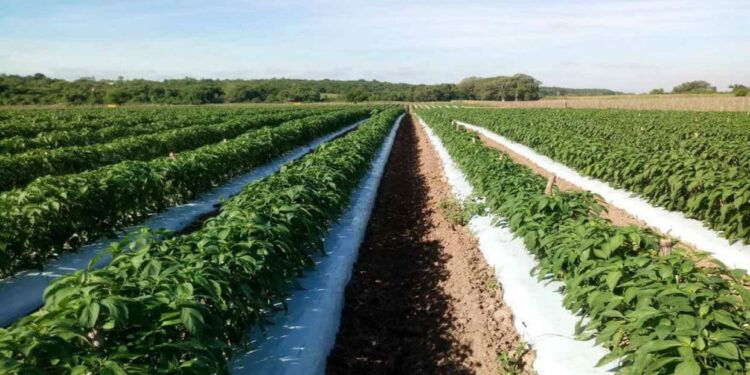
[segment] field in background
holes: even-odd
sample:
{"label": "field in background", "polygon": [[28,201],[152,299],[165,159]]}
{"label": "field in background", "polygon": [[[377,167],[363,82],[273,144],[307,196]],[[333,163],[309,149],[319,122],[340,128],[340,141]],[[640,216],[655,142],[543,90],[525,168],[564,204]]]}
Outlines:
{"label": "field in background", "polygon": [[551,97],[536,101],[510,102],[490,101],[458,101],[462,104],[474,106],[486,106],[507,108],[602,108],[660,110],[720,111],[733,111],[737,112],[744,111],[750,112],[750,97],[738,97],[718,94],[712,95],[643,95],[589,96]]}

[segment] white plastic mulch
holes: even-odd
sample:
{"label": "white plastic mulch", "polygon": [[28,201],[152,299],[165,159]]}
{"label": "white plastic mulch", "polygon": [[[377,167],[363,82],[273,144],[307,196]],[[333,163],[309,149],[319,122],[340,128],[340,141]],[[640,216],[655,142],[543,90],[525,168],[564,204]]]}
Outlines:
{"label": "white plastic mulch", "polygon": [[541,154],[522,144],[510,140],[498,134],[479,126],[458,121],[458,124],[477,132],[528,159],[540,167],[581,188],[599,195],[608,203],[625,211],[631,215],[643,221],[649,226],[661,232],[693,246],[699,250],[707,252],[730,268],[738,268],[750,270],[750,245],[743,245],[740,241],[732,244],[717,232],[709,228],[701,221],[688,218],[681,212],[670,211],[663,208],[653,206],[646,200],[626,190],[613,188],[608,184],[599,180],[583,176],[574,170]]}
{"label": "white plastic mulch", "polygon": [[[563,307],[563,296],[558,291],[563,283],[545,280],[541,282],[531,275],[531,270],[538,264],[527,250],[522,240],[515,237],[508,228],[492,225],[494,216],[476,216],[470,220],[469,227],[478,239],[480,249],[489,265],[494,268],[496,277],[502,286],[504,302],[509,306],[514,315],[514,325],[523,340],[535,350],[536,356],[533,367],[541,375],[614,374],[616,365],[609,365],[598,368],[594,366],[609,351],[590,341],[581,341],[574,338],[575,324],[580,318]],[[472,195],[474,189],[454,162],[437,135],[420,119],[420,123],[426,131],[429,139],[442,161],[445,174],[455,196],[459,199],[464,200]]]}
{"label": "white plastic mulch", "polygon": [[379,184],[403,114],[397,120],[372,163],[372,167],[352,195],[349,207],[331,228],[324,241],[326,255],[316,257],[316,266],[297,281],[301,288],[293,292],[287,300],[287,313],[281,312],[272,317],[273,324],[264,333],[252,328],[249,332],[249,350],[236,356],[227,366],[231,374],[324,374],[327,357],[334,344],[340,322],[344,299],[345,288],[350,278],[353,265],[357,257],[375,201]]}
{"label": "white plastic mulch", "polygon": [[[327,142],[357,127],[366,120],[363,120],[313,140],[305,146],[301,146],[243,175],[189,203],[173,207],[150,218],[140,225],[126,229],[116,238],[104,238],[82,247],[79,251],[62,255],[61,257],[48,263],[41,271],[23,271],[10,278],[0,280],[0,327],[6,326],[37,309],[43,305],[43,290],[56,278],[86,268],[91,260],[110,245],[123,240],[127,235],[143,228],[162,229],[177,231],[184,229],[202,215],[212,212],[222,200],[238,194],[247,184],[266,177],[278,171],[283,164],[301,157]],[[96,267],[103,267],[111,261],[111,256],[107,255],[97,262]]]}

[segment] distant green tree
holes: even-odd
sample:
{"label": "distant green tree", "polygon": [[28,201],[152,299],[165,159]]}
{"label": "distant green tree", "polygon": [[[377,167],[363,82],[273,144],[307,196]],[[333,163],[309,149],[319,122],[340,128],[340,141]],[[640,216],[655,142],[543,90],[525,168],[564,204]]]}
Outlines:
{"label": "distant green tree", "polygon": [[542,83],[531,76],[524,74],[517,74],[511,77],[505,76],[501,76],[485,78],[470,77],[461,81],[458,85],[456,93],[460,93],[471,99],[508,101],[511,100],[537,100],[540,96],[540,84]]}
{"label": "distant green tree", "polygon": [[577,89],[560,87],[552,86],[546,87],[540,87],[540,97],[555,96],[589,96],[620,95],[624,93],[616,91],[607,89],[585,88]]}
{"label": "distant green tree", "polygon": [[699,80],[693,81],[685,82],[673,88],[672,93],[712,93],[716,92],[716,87],[705,81]]}
{"label": "distant green tree", "polygon": [[[186,78],[157,81],[138,79],[127,80],[123,76],[113,80],[97,80],[92,77],[71,81],[51,78],[39,73],[32,76],[0,75],[0,104],[50,104],[59,103],[80,104],[111,103],[196,104],[231,102],[283,102],[287,101],[314,102],[330,99],[366,101],[446,101],[460,99],[491,100],[534,100],[544,95],[553,95],[557,93],[585,95],[615,93],[604,89],[572,89],[539,87],[540,83],[532,77],[524,74],[483,78],[470,77],[457,84],[414,84],[381,82],[374,80],[351,80],[347,81],[287,79],[283,78],[248,80],[219,80]],[[346,93],[351,93],[348,99]]]}
{"label": "distant green tree", "polygon": [[124,87],[114,86],[107,89],[105,96],[105,102],[109,104],[123,104],[128,102],[131,98],[130,93]]}
{"label": "distant green tree", "polygon": [[264,95],[263,95],[262,91],[250,85],[241,83],[231,83],[226,86],[225,93],[225,98],[227,102],[235,103],[246,102],[251,102],[262,99]]}
{"label": "distant green tree", "polygon": [[295,85],[279,92],[279,97],[285,101],[306,102],[316,102],[320,101],[320,92],[312,88],[304,87],[300,85]]}
{"label": "distant green tree", "polygon": [[515,74],[509,81],[512,88],[512,93],[514,96],[514,100],[535,100],[539,98],[539,87],[541,82],[530,76],[525,74]]}
{"label": "distant green tree", "polygon": [[452,97],[453,85],[445,84],[439,84],[437,85],[420,85],[416,87],[413,92],[413,101],[449,101]]}
{"label": "distant green tree", "polygon": [[348,102],[353,102],[355,103],[367,101],[369,96],[365,90],[359,87],[356,88],[353,88],[346,91],[343,95],[344,99]]}
{"label": "distant green tree", "polygon": [[657,89],[652,89],[649,93],[649,94],[654,95],[658,95],[665,94],[665,93],[664,89],[660,88],[655,88]]}
{"label": "distant green tree", "polygon": [[89,103],[90,96],[90,92],[85,86],[81,85],[72,85],[67,87],[63,90],[62,94],[64,101],[68,104],[72,104],[76,105],[85,104]]}
{"label": "distant green tree", "polygon": [[735,84],[728,87],[731,89],[734,96],[743,97],[748,96],[750,93],[750,89],[747,87],[743,85],[739,84]]}
{"label": "distant green tree", "polygon": [[206,86],[197,84],[195,85],[190,85],[185,92],[186,98],[189,103],[194,104],[221,103],[224,101],[223,90],[217,86]]}

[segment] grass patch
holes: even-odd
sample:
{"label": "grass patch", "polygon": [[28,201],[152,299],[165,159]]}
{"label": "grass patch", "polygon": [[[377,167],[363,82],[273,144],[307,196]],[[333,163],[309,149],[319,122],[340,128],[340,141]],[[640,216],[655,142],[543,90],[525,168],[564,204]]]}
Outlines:
{"label": "grass patch", "polygon": [[439,201],[438,208],[443,215],[449,221],[453,224],[463,226],[467,224],[470,218],[469,214],[460,203],[460,202],[452,198]]}
{"label": "grass patch", "polygon": [[499,367],[499,373],[503,375],[515,375],[524,374],[524,365],[523,356],[530,350],[530,346],[521,340],[512,351],[506,352],[499,354],[497,360]]}

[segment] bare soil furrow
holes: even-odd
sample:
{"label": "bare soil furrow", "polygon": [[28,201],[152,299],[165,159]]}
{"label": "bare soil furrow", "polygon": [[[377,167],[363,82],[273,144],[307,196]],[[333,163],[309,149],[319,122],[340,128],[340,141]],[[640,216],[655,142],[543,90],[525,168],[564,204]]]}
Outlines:
{"label": "bare soil furrow", "polygon": [[529,372],[533,353],[525,353],[519,361],[499,360],[500,353],[509,353],[513,360],[516,348],[523,347],[513,326],[512,314],[502,301],[502,289],[495,281],[494,273],[486,264],[472,236],[465,227],[450,220],[441,203],[451,201],[451,191],[445,180],[440,162],[421,128],[407,117],[399,132],[379,191],[377,203],[350,282],[346,291],[346,302],[336,344],[328,360],[327,374],[506,374],[511,366],[518,373]]}

